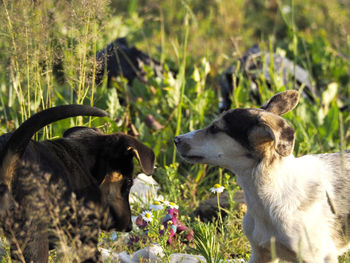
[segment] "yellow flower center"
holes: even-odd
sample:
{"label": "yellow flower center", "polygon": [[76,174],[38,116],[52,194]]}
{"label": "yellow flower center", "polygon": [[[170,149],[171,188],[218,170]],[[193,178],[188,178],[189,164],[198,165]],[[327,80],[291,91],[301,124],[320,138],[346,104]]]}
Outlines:
{"label": "yellow flower center", "polygon": [[145,215],[146,218],[151,218],[151,215],[147,213]]}
{"label": "yellow flower center", "polygon": [[150,233],[149,236],[151,238],[156,238],[157,236],[157,234],[155,233]]}
{"label": "yellow flower center", "polygon": [[160,205],[160,202],[159,201],[155,201],[154,200],[153,205]]}
{"label": "yellow flower center", "polygon": [[171,206],[175,206],[175,203],[171,202],[169,202],[170,207]]}
{"label": "yellow flower center", "polygon": [[221,185],[220,184],[216,184],[215,183],[214,188],[216,188],[216,189],[221,187]]}

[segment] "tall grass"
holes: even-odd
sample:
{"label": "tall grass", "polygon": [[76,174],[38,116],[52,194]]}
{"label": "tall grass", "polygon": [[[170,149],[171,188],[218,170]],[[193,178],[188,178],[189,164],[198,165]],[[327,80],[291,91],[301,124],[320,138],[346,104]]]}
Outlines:
{"label": "tall grass", "polygon": [[[182,108],[184,97],[185,85],[185,75],[186,63],[187,51],[186,53],[188,39],[189,29],[189,19],[188,15],[187,15],[184,22],[185,32],[182,58],[180,66],[179,73],[177,80],[178,99],[177,114],[177,123],[176,127],[175,136],[180,134],[181,125],[182,113]],[[175,162],[176,158],[176,150],[174,147],[173,159],[173,163]]]}
{"label": "tall grass", "polygon": [[[67,1],[32,1],[26,0],[14,1],[2,0],[1,24],[0,29],[4,37],[1,48],[3,53],[2,66],[8,65],[3,73],[4,87],[2,94],[4,110],[8,116],[15,120],[16,126],[25,120],[34,112],[57,104],[68,103],[89,103],[93,106],[95,89],[94,74],[96,70],[96,63],[95,54],[97,49],[101,47],[99,40],[100,34],[103,30],[105,19],[109,17],[107,1],[87,1],[83,0]],[[61,80],[63,74],[65,82],[59,86]]]}

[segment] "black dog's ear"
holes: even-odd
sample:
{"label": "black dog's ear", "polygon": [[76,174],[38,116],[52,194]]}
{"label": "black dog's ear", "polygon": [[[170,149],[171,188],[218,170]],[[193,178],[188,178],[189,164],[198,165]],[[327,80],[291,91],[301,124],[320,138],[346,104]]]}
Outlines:
{"label": "black dog's ear", "polygon": [[155,155],[152,149],[143,144],[139,141],[131,136],[125,135],[125,137],[127,144],[127,150],[132,151],[139,162],[142,169],[145,174],[150,175],[153,173],[154,169]]}
{"label": "black dog's ear", "polygon": [[287,91],[279,93],[274,96],[269,100],[262,106],[260,108],[278,115],[281,115],[290,111],[294,109],[298,103],[299,99],[299,92],[295,90],[287,90]]}
{"label": "black dog's ear", "polygon": [[83,126],[78,126],[70,128],[63,133],[63,137],[71,137],[77,135],[82,133],[80,132],[86,133],[90,131],[98,132],[101,133],[99,129],[95,128],[91,128]]}

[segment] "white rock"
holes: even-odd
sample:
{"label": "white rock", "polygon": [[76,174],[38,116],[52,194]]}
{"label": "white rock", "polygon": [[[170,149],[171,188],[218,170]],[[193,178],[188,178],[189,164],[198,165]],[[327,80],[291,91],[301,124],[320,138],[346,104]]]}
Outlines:
{"label": "white rock", "polygon": [[143,249],[139,250],[135,252],[130,256],[132,260],[131,262],[135,263],[142,262],[155,263],[162,262],[161,258],[164,257],[164,253],[162,248],[157,244],[153,244]]}
{"label": "white rock", "polygon": [[111,249],[99,248],[99,250],[101,254],[103,261],[111,260],[111,262],[117,261],[119,259],[119,255],[123,253],[127,254],[125,253],[127,252],[123,252],[118,254],[117,253],[110,250]]}
{"label": "white rock", "polygon": [[124,251],[118,254],[118,259],[114,262],[123,263],[128,263],[133,262],[130,257],[130,255],[129,255]]}
{"label": "white rock", "polygon": [[[112,263],[140,263],[144,262],[151,263],[160,263],[164,262],[163,258],[164,254],[163,250],[159,244],[153,244],[145,248],[137,251],[130,255],[129,255],[124,251],[120,253],[116,253],[108,249],[101,248],[100,251],[102,255],[103,261],[109,261]],[[204,257],[200,255],[195,255],[180,253],[175,253],[170,255],[169,263],[207,263]],[[227,262],[232,263],[243,263],[246,262],[242,259],[232,259]]]}
{"label": "white rock", "polygon": [[205,259],[203,256],[187,254],[180,253],[170,254],[170,259],[169,263],[206,263]]}
{"label": "white rock", "polygon": [[117,253],[110,250],[111,249],[100,248],[100,252],[102,256],[103,261],[109,261],[113,263],[115,262],[122,263],[138,263],[142,262],[153,263],[160,263],[162,262],[162,258],[164,255],[162,248],[157,244],[153,244],[143,249],[137,251],[130,255],[129,255],[124,251],[120,253]]}

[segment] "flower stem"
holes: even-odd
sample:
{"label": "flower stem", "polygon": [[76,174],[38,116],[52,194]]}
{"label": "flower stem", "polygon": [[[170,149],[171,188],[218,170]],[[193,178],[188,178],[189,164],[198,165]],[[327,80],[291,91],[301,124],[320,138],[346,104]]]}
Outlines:
{"label": "flower stem", "polygon": [[223,225],[223,222],[221,212],[220,200],[219,196],[220,198],[220,193],[217,193],[217,197],[218,211],[219,222],[222,228]]}

